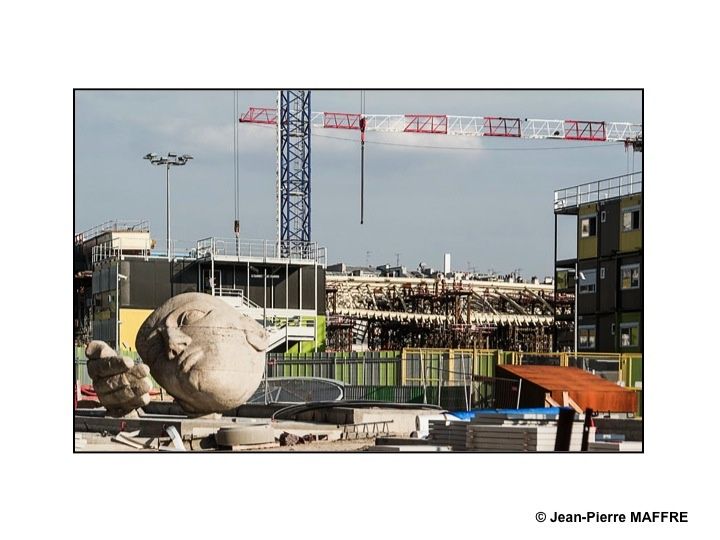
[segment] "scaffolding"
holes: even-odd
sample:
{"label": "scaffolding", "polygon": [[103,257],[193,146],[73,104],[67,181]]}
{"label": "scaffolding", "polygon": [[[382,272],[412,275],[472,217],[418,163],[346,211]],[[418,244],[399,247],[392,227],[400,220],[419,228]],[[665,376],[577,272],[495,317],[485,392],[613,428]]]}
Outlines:
{"label": "scaffolding", "polygon": [[328,276],[327,289],[328,316],[341,318],[346,322],[344,326],[328,326],[328,340],[334,344],[338,342],[347,343],[347,320],[352,321],[352,345],[373,350],[400,349],[406,347],[479,347],[523,351],[548,351],[552,349],[553,303],[552,286],[535,284],[412,278],[362,278],[342,276]]}

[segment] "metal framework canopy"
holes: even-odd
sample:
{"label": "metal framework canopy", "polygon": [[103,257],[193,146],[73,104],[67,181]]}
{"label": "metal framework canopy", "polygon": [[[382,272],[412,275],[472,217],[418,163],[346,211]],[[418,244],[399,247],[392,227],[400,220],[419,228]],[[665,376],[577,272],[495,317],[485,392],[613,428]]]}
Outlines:
{"label": "metal framework canopy", "polygon": [[283,257],[301,256],[310,245],[311,239],[311,160],[310,145],[311,127],[310,90],[283,90],[278,92],[278,176],[277,181],[278,203],[278,236],[280,251]]}

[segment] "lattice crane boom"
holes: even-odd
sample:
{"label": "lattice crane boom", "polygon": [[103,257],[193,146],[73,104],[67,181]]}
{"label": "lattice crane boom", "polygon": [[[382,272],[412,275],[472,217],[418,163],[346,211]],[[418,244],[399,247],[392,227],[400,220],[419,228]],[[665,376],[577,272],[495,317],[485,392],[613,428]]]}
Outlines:
{"label": "lattice crane boom", "polygon": [[[558,120],[492,116],[459,116],[439,114],[369,114],[334,112],[312,112],[310,117],[312,128],[357,130],[363,132],[412,133],[465,136],[487,136],[532,139],[554,139],[576,141],[607,142],[623,142],[638,150],[642,150],[642,125],[634,123],[585,120]],[[239,122],[270,124],[277,124],[277,110],[273,108],[260,108],[252,107],[239,118]],[[364,129],[360,120],[364,120]]]}
{"label": "lattice crane boom", "polygon": [[366,132],[406,133],[440,135],[534,139],[547,139],[596,142],[621,142],[636,151],[643,151],[642,125],[637,123],[584,120],[557,120],[494,116],[458,116],[442,114],[374,114],[334,112],[310,112],[310,91],[285,91],[278,92],[278,106],[274,108],[252,107],[238,119],[240,123],[249,123],[275,125],[278,130],[278,243],[283,254],[287,256],[298,249],[304,249],[310,242],[310,129],[340,129],[360,131],[361,151],[361,224],[363,223],[364,175],[364,145]]}

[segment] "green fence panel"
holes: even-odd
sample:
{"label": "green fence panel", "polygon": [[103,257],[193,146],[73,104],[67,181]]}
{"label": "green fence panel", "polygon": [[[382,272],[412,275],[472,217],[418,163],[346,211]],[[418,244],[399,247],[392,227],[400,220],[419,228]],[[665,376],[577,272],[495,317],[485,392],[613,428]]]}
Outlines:
{"label": "green fence panel", "polygon": [[637,381],[642,381],[642,357],[633,357],[631,365],[630,375],[631,379],[631,386],[635,387]]}

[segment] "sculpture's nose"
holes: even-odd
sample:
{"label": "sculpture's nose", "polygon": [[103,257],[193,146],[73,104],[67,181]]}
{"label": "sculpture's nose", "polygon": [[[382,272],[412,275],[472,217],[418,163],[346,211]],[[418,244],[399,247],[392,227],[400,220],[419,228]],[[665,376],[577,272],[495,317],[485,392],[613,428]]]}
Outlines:
{"label": "sculpture's nose", "polygon": [[167,327],[165,334],[168,354],[168,358],[172,360],[176,359],[190,344],[193,340],[189,336],[176,327]]}

